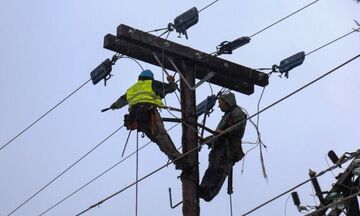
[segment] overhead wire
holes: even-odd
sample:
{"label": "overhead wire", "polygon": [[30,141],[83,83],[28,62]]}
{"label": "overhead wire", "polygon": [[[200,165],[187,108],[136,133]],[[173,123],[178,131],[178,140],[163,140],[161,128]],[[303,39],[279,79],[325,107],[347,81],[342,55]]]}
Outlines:
{"label": "overhead wire", "polygon": [[[136,138],[136,177],[135,181],[137,182],[139,177],[139,131],[137,131]],[[138,214],[138,183],[136,184],[135,195],[135,216],[139,215]]]}
{"label": "overhead wire", "polygon": [[220,0],[216,0],[214,1],[208,5],[198,11],[198,13],[199,13],[204,10],[216,3],[216,2]]}
{"label": "overhead wire", "polygon": [[352,29],[354,30],[341,36],[327,43],[322,46],[311,51],[305,54],[305,56],[311,55],[313,53],[330,45],[335,42],[348,36],[355,32],[359,32],[360,28],[360,27],[356,29]]}
{"label": "overhead wire", "polygon": [[59,174],[49,182],[43,186],[43,187],[33,194],[27,199],[19,205],[12,211],[8,214],[8,216],[12,215],[14,213],[23,206],[31,200],[37,195],[53,183],[63,175],[77,164],[92,152],[100,146],[115,134],[125,126],[121,126],[121,127],[117,129],[104,139],[98,144],[82,156],[68,167]]}
{"label": "overhead wire", "polygon": [[319,1],[321,0],[316,0],[312,2],[299,9],[288,15],[275,22],[268,26],[251,35],[250,38],[251,38],[270,28],[283,21],[299,12],[314,4]]}
{"label": "overhead wire", "polygon": [[0,147],[0,151],[2,150],[16,139],[20,136],[37,123],[46,116],[60,105],[69,98],[83,87],[92,80],[90,79],[88,80],[82,84],[76,89],[59,102],[37,119],[34,121],[24,129],[16,135],[6,143],[2,146]]}
{"label": "overhead wire", "polygon": [[[135,151],[119,161],[94,178],[89,181],[85,184],[76,190],[59,201],[50,207],[40,214],[40,216],[44,215],[45,214],[56,207],[60,204],[67,200],[67,199],[71,197],[93,182],[113,169],[122,163],[127,160],[141,150],[150,144],[153,141],[149,141],[149,142],[145,144],[136,151]],[[177,123],[170,128],[166,130],[169,131],[176,127],[176,126],[180,124],[181,123]]]}
{"label": "overhead wire", "polygon": [[[238,123],[228,128],[222,132],[208,140],[208,143],[222,136],[229,131],[233,129],[244,122],[267,110],[297,93],[318,81],[351,62],[360,57],[360,54],[359,54],[324,74],[303,86],[287,95],[262,109],[258,112],[252,115]],[[123,192],[137,183],[151,176],[164,168],[170,164],[186,156],[196,150],[202,147],[206,143],[201,143],[196,147],[184,153],[173,161],[171,161],[151,172],[141,178],[136,182],[134,182],[118,191],[114,193],[100,201],[92,205],[78,214],[76,215],[81,215],[86,212],[95,207],[100,205],[115,196]],[[310,179],[297,185],[284,193],[257,207],[244,215],[246,215],[277,199],[285,194],[310,181],[311,177]],[[328,169],[317,174],[316,177],[322,175],[331,169],[329,167]],[[344,160],[341,164],[345,162],[348,160]],[[337,164],[334,168],[335,168],[340,164]]]}

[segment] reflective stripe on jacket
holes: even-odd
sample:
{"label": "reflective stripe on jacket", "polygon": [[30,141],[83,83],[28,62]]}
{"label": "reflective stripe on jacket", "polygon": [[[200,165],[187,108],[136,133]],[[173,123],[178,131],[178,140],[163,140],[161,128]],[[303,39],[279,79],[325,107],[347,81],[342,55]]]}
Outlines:
{"label": "reflective stripe on jacket", "polygon": [[164,107],[164,105],[162,102],[160,97],[153,91],[152,86],[152,80],[139,80],[139,81],[129,88],[126,93],[126,99],[128,102],[130,106],[132,106],[139,103],[150,103],[155,105],[159,107]]}

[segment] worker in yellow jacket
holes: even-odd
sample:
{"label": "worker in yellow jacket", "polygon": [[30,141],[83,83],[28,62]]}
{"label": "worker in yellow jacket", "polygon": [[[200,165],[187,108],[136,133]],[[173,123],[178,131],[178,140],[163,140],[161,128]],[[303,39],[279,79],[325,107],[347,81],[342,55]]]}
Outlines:
{"label": "worker in yellow jacket", "polygon": [[150,70],[145,70],[140,73],[137,82],[127,90],[125,94],[112,104],[109,108],[116,109],[121,108],[129,104],[129,114],[125,116],[125,126],[130,130],[136,129],[144,133],[149,139],[157,144],[162,152],[163,152],[167,155],[169,159],[173,161],[177,169],[184,169],[189,167],[185,158],[176,159],[181,156],[181,154],[174,145],[170,137],[166,131],[162,120],[157,108],[163,108],[164,106],[162,99],[166,94],[174,92],[177,88],[177,85],[174,81],[174,76],[168,76],[167,79],[169,83],[165,83],[155,80],[153,74]]}

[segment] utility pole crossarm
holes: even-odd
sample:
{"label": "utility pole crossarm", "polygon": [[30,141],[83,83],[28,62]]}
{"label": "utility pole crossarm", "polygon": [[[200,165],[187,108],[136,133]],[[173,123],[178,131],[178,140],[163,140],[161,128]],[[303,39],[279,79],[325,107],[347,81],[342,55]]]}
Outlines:
{"label": "utility pole crossarm", "polygon": [[155,36],[137,29],[124,25],[120,25],[117,29],[117,36],[109,34],[104,37],[104,48],[132,57],[154,65],[160,66],[154,57],[154,53],[161,57],[162,53],[167,58],[161,58],[163,65],[166,69],[176,71],[168,59],[169,57],[175,64],[179,64],[184,61],[191,64],[196,65],[195,70],[195,78],[202,79],[210,72],[214,72],[215,74],[208,82],[224,87],[249,95],[254,92],[254,84],[265,87],[268,83],[268,75],[250,68],[222,59],[188,47]]}

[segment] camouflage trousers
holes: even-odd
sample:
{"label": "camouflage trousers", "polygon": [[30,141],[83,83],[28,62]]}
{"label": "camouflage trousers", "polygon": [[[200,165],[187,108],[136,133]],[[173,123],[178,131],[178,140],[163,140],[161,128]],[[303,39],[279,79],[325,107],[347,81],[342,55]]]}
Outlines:
{"label": "camouflage trousers", "polygon": [[199,194],[201,198],[208,202],[212,200],[219,192],[225,180],[229,173],[229,169],[233,166],[234,162],[230,161],[228,150],[226,143],[217,143],[217,145],[214,145],[209,154],[209,164],[200,184],[200,189]]}

